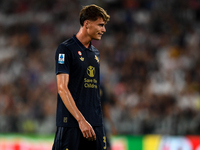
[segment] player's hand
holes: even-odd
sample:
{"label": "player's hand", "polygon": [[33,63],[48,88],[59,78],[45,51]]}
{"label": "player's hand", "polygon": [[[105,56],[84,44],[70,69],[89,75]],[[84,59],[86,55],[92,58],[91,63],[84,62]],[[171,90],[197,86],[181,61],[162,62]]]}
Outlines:
{"label": "player's hand", "polygon": [[81,120],[77,123],[79,123],[79,127],[83,135],[83,137],[84,137],[91,141],[96,140],[96,135],[91,125],[85,120]]}

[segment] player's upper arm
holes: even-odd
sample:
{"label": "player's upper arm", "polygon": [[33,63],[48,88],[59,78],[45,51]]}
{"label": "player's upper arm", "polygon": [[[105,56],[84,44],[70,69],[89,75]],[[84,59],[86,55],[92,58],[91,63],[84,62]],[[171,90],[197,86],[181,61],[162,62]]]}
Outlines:
{"label": "player's upper arm", "polygon": [[56,70],[56,74],[65,73],[69,74],[70,70],[71,58],[71,53],[69,49],[68,51],[68,49],[64,44],[60,44],[57,49],[55,56]]}

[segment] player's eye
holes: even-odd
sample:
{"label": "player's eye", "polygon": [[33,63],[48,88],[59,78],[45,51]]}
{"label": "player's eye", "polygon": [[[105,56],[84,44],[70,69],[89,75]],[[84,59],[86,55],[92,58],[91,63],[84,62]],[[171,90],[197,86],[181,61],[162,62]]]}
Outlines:
{"label": "player's eye", "polygon": [[99,24],[99,26],[103,27],[105,25],[103,24]]}

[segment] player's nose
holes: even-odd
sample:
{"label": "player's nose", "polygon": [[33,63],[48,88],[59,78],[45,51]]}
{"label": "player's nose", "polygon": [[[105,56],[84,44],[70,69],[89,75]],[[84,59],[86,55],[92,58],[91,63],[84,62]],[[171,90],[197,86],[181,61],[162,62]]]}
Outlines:
{"label": "player's nose", "polygon": [[102,32],[106,32],[106,29],[104,25],[102,31]]}

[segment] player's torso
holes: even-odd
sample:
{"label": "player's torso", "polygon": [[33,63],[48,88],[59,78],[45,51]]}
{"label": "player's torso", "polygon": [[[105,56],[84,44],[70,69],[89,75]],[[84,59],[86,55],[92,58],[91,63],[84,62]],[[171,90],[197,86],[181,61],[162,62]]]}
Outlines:
{"label": "player's torso", "polygon": [[89,105],[87,106],[95,105],[99,105],[100,98],[99,93],[99,76],[100,72],[99,67],[100,69],[99,55],[99,51],[96,49],[91,45],[87,48],[86,48],[76,39],[74,44],[71,45],[67,47],[70,51],[71,53],[71,57],[69,78],[69,82],[68,86],[71,93],[77,105]]}
{"label": "player's torso", "polygon": [[[88,50],[84,50],[76,49],[78,50],[73,50],[72,62],[70,67],[71,67],[70,75],[76,76],[77,74],[77,78],[81,78],[84,79],[84,83],[93,83],[95,85],[96,82],[94,79],[98,80],[97,79],[99,76],[99,57],[98,53],[87,49]],[[89,86],[86,84],[83,86],[86,88]],[[96,87],[94,85],[94,87],[95,89]]]}
{"label": "player's torso", "polygon": [[[88,98],[92,96],[93,92],[99,90],[99,55],[98,51],[92,51],[88,49],[86,49],[82,50],[82,49],[77,47],[76,49],[71,50],[72,54],[72,60],[70,68],[69,81],[69,87],[71,91],[73,94],[75,100],[79,103],[81,103],[80,97],[79,94],[83,95],[81,97],[84,98]],[[96,94],[98,93],[93,93]]]}
{"label": "player's torso", "polygon": [[74,98],[76,104],[78,108],[87,120],[93,125],[100,125],[102,121],[101,119],[102,117],[101,107],[100,100],[100,71],[99,52],[93,47],[89,49],[83,49],[77,45],[72,47],[74,48],[68,47],[70,49],[72,58],[71,61],[69,77],[69,82],[68,86],[73,98]]}

